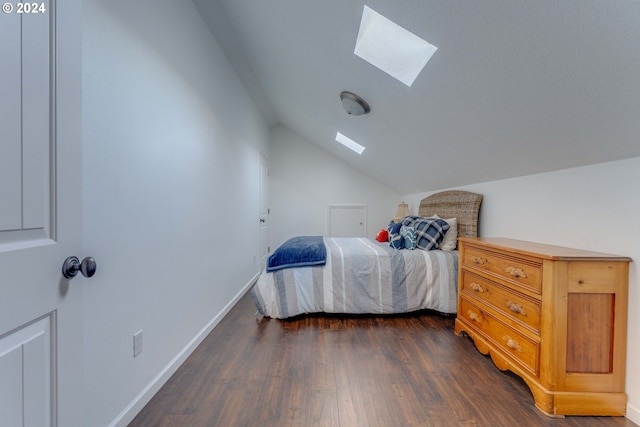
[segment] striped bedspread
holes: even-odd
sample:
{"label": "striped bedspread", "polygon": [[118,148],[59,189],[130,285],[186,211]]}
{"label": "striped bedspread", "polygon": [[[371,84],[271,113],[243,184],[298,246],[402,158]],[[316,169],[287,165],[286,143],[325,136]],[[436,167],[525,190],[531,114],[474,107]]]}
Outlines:
{"label": "striped bedspread", "polygon": [[317,313],[384,314],[403,313],[424,309],[430,309],[445,313],[455,313],[457,304],[457,277],[458,251],[448,251],[399,250],[391,248],[388,244],[365,238],[324,238],[327,255],[326,265],[320,266],[285,269],[270,273],[262,273],[252,291],[257,308],[262,315],[274,318],[287,318],[306,313]]}

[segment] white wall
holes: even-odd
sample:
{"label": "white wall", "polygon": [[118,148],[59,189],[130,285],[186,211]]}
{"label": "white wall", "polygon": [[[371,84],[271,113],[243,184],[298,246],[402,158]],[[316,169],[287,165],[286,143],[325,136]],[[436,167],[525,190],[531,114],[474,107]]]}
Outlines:
{"label": "white wall", "polygon": [[[639,286],[640,242],[640,158],[625,160],[554,172],[467,186],[459,188],[484,194],[480,217],[479,234],[485,237],[505,237],[629,256],[635,261],[630,264],[628,335],[626,386],[628,397],[627,417],[640,425],[640,365],[636,362],[640,349],[640,290]],[[415,210],[422,198],[430,193],[406,195],[405,199]]]}
{"label": "white wall", "polygon": [[[85,0],[83,13],[84,215],[85,254],[95,257],[99,266],[94,278],[86,282],[84,327],[85,369],[84,413],[86,426],[126,425],[176,367],[215,324],[258,273],[258,228],[259,152],[268,155],[268,128],[192,3],[179,0]],[[132,335],[139,330],[144,330],[144,350],[137,358],[132,357]]]}
{"label": "white wall", "polygon": [[367,236],[373,238],[380,229],[385,227],[395,214],[402,195],[359,171],[283,125],[272,128],[270,136],[270,181],[269,194],[271,211],[270,220],[270,245],[273,250],[287,239],[296,235],[327,235],[327,206],[333,204],[367,205]]}

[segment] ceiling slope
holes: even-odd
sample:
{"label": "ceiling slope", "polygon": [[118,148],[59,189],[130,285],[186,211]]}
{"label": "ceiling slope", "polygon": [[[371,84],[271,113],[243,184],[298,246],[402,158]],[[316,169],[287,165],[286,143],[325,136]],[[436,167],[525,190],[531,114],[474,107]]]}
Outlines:
{"label": "ceiling slope", "polygon": [[[366,3],[353,0],[195,0],[214,34],[269,121],[285,125],[369,175],[402,193],[427,191],[640,156],[640,3],[636,0],[598,1],[580,0],[460,1],[440,0],[374,0]],[[353,54],[364,4],[439,48],[410,88]],[[356,117],[345,114],[338,95],[345,89],[363,97],[371,105],[371,113]],[[359,156],[334,141],[337,131],[367,147]]]}

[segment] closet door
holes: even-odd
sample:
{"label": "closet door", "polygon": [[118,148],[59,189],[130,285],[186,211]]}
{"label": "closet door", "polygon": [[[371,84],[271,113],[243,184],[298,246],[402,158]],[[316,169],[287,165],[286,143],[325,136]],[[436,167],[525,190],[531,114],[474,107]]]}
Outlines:
{"label": "closet door", "polygon": [[328,205],[328,235],[331,237],[366,237],[367,233],[366,220],[366,205]]}

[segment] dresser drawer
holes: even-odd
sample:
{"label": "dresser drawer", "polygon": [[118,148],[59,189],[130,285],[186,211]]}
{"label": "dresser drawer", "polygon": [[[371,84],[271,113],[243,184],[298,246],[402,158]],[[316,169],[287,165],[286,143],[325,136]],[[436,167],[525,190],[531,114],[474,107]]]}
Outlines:
{"label": "dresser drawer", "polygon": [[509,355],[524,368],[535,376],[539,376],[539,344],[506,325],[501,322],[486,311],[479,308],[475,305],[462,297],[459,309],[459,314],[467,323],[480,330],[486,338],[490,340],[492,344],[498,346],[504,353]]}
{"label": "dresser drawer", "polygon": [[494,307],[508,317],[513,319],[530,327],[534,331],[539,334],[540,330],[540,302],[525,297],[506,288],[500,286],[484,278],[469,272],[463,269],[461,280],[461,291],[481,300]]}
{"label": "dresser drawer", "polygon": [[467,247],[464,252],[463,264],[471,266],[475,268],[489,272],[511,282],[539,293],[541,292],[542,267],[540,263],[520,258],[510,256],[510,255],[491,252],[472,247]]}

